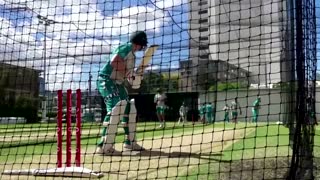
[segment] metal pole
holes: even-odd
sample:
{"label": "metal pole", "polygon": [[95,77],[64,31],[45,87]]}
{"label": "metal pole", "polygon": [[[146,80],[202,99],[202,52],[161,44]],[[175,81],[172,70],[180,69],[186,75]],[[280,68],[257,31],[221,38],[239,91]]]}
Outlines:
{"label": "metal pole", "polygon": [[49,82],[47,78],[48,78],[46,68],[47,65],[46,60],[47,62],[46,53],[47,48],[46,44],[47,38],[46,40],[47,30],[47,26],[49,26],[51,24],[55,23],[55,21],[47,19],[47,18],[40,15],[38,15],[37,18],[38,18],[40,23],[44,24],[44,46],[43,54],[44,68],[44,95],[43,106],[42,117],[42,121],[46,121],[47,107],[47,101],[49,94],[46,93],[47,89],[49,92]]}
{"label": "metal pole", "polygon": [[88,87],[88,105],[90,116],[91,114],[92,111],[91,110],[91,84],[92,76],[93,75],[89,74]]}
{"label": "metal pole", "polygon": [[267,62],[264,63],[265,69],[265,85],[267,89],[268,87],[268,82],[267,84],[268,80],[267,74],[268,76],[267,71]]}
{"label": "metal pole", "polygon": [[40,22],[43,23],[44,23],[45,30],[44,33],[44,50],[43,54],[44,66],[44,93],[43,106],[42,117],[42,121],[46,121],[47,107],[47,102],[46,83],[48,82],[46,78],[46,41],[47,25],[48,25],[45,20],[41,19],[40,18]]}

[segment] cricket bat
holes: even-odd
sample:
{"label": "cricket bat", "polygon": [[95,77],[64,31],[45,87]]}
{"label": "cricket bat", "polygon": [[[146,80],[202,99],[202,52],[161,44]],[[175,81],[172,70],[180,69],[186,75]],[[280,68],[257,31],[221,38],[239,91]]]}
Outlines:
{"label": "cricket bat", "polygon": [[153,55],[157,49],[158,49],[159,45],[152,45],[146,49],[144,55],[140,64],[138,67],[136,72],[140,74],[144,74],[143,73],[145,69],[149,63]]}

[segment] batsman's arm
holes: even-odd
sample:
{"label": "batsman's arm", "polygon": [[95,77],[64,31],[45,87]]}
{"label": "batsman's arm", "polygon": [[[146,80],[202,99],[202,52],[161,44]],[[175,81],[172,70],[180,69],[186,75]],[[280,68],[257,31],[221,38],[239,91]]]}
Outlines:
{"label": "batsman's arm", "polygon": [[114,69],[115,69],[117,73],[119,73],[124,76],[125,75],[127,70],[126,71],[126,67],[124,61],[124,60],[120,55],[116,54],[117,55],[114,55],[111,61],[111,65],[113,68]]}

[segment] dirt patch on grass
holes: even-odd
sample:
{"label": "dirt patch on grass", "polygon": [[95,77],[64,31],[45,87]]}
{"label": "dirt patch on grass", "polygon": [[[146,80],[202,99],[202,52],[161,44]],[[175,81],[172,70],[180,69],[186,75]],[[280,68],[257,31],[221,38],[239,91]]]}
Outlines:
{"label": "dirt patch on grass", "polygon": [[[110,179],[166,179],[170,178],[174,179],[179,176],[183,175],[190,171],[191,168],[208,162],[214,160],[219,163],[222,150],[228,147],[236,141],[243,138],[251,130],[229,130],[215,129],[214,131],[196,132],[189,135],[184,135],[172,137],[165,137],[156,139],[146,140],[140,142],[147,150],[140,153],[135,153],[125,152],[118,156],[108,157],[105,156],[101,157],[93,156],[94,162],[101,161],[100,170],[105,172],[106,176]],[[116,146],[116,150],[122,150],[122,146],[120,144]],[[94,168],[94,164],[93,167],[96,171],[98,167]],[[115,174],[114,172],[119,172]]]}

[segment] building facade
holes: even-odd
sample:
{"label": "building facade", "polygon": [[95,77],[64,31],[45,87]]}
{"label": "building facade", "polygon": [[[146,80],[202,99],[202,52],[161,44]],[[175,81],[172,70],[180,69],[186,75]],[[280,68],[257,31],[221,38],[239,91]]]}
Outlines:
{"label": "building facade", "polygon": [[[248,77],[250,77],[250,73],[244,69],[238,67],[232,64],[230,64],[225,61],[218,60],[214,61],[210,60],[202,60],[196,65],[198,66],[193,66],[192,61],[180,61],[180,73],[179,92],[193,92],[193,87],[197,87],[198,91],[204,90],[208,90],[210,86],[214,85],[217,83],[239,83],[246,86],[252,83]],[[198,72],[196,76],[192,76],[192,72],[196,72],[194,71]],[[196,79],[196,81],[192,80]]]}
{"label": "building facade", "polygon": [[0,116],[7,117],[22,117],[26,118],[31,122],[37,120],[37,113],[39,105],[39,71],[29,68],[7,64],[5,63],[0,63],[0,103],[1,109]]}
{"label": "building facade", "polygon": [[[279,82],[285,82],[291,79],[288,74],[293,70],[290,61],[285,57],[286,51],[285,45],[287,33],[285,22],[286,16],[286,1],[256,0],[230,1],[232,0],[198,0],[194,1],[189,1],[190,9],[189,17],[190,49],[190,56],[193,66],[203,65],[202,61],[223,61],[250,72],[250,82],[266,85]],[[197,82],[201,69],[195,69],[193,73],[193,82]],[[195,86],[194,88],[200,88]]]}

